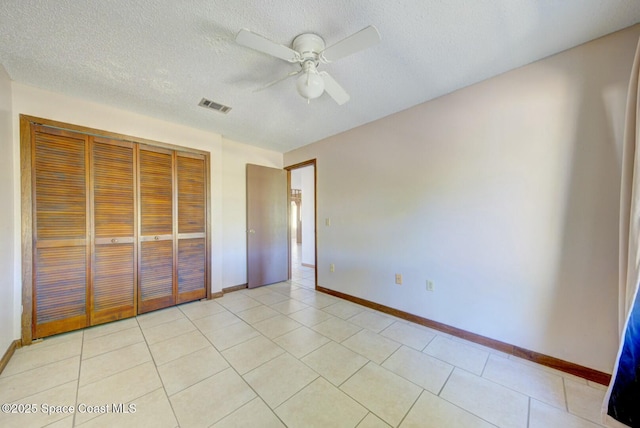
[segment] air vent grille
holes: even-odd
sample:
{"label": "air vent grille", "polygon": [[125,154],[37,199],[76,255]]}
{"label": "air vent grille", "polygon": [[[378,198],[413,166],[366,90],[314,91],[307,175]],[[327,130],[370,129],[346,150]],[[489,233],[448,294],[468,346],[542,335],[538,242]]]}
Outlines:
{"label": "air vent grille", "polygon": [[207,99],[206,98],[202,98],[202,99],[198,105],[202,107],[218,111],[225,114],[229,112],[231,109],[231,107],[223,105]]}

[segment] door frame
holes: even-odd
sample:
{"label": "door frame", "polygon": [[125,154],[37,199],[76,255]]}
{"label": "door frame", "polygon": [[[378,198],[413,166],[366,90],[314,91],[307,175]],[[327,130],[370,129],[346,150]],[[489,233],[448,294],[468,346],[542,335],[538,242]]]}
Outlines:
{"label": "door frame", "polygon": [[284,168],[287,172],[287,188],[288,202],[287,206],[288,236],[288,249],[289,271],[288,275],[290,280],[292,276],[291,258],[292,256],[291,237],[291,204],[292,200],[291,195],[291,171],[309,166],[313,166],[314,172],[314,196],[313,194],[314,202],[314,261],[315,269],[314,288],[318,289],[318,241],[317,224],[318,226],[317,213],[318,209],[317,202],[317,160],[315,158],[291,165]]}

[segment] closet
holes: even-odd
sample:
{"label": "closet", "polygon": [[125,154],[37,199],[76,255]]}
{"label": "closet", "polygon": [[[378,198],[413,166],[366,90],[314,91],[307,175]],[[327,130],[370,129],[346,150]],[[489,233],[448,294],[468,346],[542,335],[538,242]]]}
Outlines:
{"label": "closet", "polygon": [[208,187],[209,165],[207,152],[174,147],[83,128],[21,116],[23,193],[23,302],[32,315],[26,324],[23,313],[23,338],[29,340],[124,318],[185,302],[209,297],[210,245],[208,227]]}

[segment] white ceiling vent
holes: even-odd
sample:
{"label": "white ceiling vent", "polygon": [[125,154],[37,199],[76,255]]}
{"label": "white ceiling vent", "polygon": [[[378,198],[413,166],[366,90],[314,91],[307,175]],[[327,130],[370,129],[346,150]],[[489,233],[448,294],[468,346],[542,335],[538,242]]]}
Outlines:
{"label": "white ceiling vent", "polygon": [[202,98],[202,99],[198,105],[206,108],[218,111],[225,114],[228,113],[231,109],[231,107],[223,105],[207,99],[206,98]]}

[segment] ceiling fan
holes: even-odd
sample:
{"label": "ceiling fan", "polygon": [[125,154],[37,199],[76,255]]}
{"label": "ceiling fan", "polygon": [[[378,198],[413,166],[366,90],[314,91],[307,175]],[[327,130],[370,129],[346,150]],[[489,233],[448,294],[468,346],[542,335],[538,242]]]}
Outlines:
{"label": "ceiling fan", "polygon": [[321,36],[311,33],[305,33],[297,36],[293,41],[291,48],[272,41],[260,35],[245,29],[240,30],[235,38],[237,43],[255,50],[292,63],[300,64],[300,70],[292,72],[282,78],[270,83],[261,89],[264,89],[290,77],[300,75],[297,80],[296,87],[299,94],[308,100],[318,98],[325,92],[335,100],[338,105],[346,103],[350,98],[346,91],[325,71],[318,71],[317,67],[321,63],[330,63],[374,45],[380,41],[380,36],[375,26],[369,26],[327,48]]}

